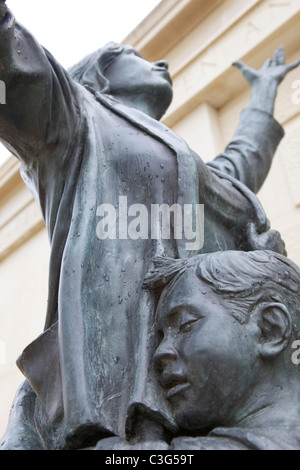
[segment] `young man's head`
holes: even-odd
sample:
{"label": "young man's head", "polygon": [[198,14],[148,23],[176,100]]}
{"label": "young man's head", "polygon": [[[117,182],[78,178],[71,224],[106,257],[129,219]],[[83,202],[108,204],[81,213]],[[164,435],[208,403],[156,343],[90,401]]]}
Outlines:
{"label": "young man's head", "polygon": [[[230,426],[238,423],[248,414],[256,409],[255,396],[267,402],[274,390],[288,377],[298,381],[297,368],[291,361],[292,351],[289,346],[298,336],[300,305],[300,273],[298,267],[286,258],[275,253],[266,251],[248,252],[229,251],[197,256],[188,260],[170,260],[162,259],[157,263],[157,267],[146,279],[145,286],[153,288],[165,285],[157,309],[157,325],[163,336],[155,352],[155,362],[160,374],[160,381],[173,408],[175,417],[180,426],[190,431],[197,431],[218,426]],[[263,389],[264,393],[257,392]]]}
{"label": "young man's head", "polygon": [[80,62],[69,70],[70,75],[79,83],[101,93],[108,93],[124,104],[144,112],[154,118],[159,120],[167,110],[172,100],[172,83],[168,69],[168,63],[163,60],[152,63],[145,60],[131,47],[111,42],[102,48],[86,57]]}

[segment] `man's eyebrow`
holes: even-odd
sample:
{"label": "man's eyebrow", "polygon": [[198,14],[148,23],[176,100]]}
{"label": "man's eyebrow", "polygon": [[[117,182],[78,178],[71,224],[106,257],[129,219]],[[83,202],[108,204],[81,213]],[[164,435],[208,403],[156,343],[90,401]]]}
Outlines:
{"label": "man's eyebrow", "polygon": [[158,317],[158,325],[160,330],[162,330],[163,325],[168,324],[172,318],[174,318],[175,315],[179,313],[179,309],[177,305],[170,310],[162,309],[160,314]]}
{"label": "man's eyebrow", "polygon": [[126,54],[133,54],[141,58],[143,57],[136,51],[136,50],[132,48],[128,48],[126,52],[128,53]]}
{"label": "man's eyebrow", "polygon": [[170,311],[169,309],[166,316],[167,319],[175,316],[179,314],[182,309],[183,306],[181,305],[173,307]]}
{"label": "man's eyebrow", "polygon": [[166,320],[174,318],[177,315],[184,311],[184,310],[188,312],[189,314],[197,316],[197,315],[195,312],[195,306],[190,304],[179,304],[170,309],[165,316]]}

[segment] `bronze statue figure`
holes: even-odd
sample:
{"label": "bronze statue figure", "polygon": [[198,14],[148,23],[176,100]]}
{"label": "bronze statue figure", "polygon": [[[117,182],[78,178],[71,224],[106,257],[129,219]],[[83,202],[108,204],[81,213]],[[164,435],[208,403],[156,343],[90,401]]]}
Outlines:
{"label": "bronze statue figure", "polygon": [[179,437],[137,443],[125,441],[115,437],[98,442],[97,449],[148,449],[155,448],[169,450],[300,450],[300,410],[299,369],[292,359],[294,342],[299,340],[300,316],[300,269],[291,261],[278,253],[260,250],[251,252],[227,251],[201,255],[188,259],[175,260],[164,258],[156,260],[156,267],[147,277],[145,284],[147,288],[161,291],[156,317],[157,330],[161,339],[154,354],[154,360],[160,382],[179,427]]}
{"label": "bronze statue figure", "polygon": [[[22,177],[34,195],[42,211],[51,244],[48,307],[44,333],[26,348],[17,362],[26,379],[16,396],[7,431],[2,441],[2,449],[78,449],[96,445],[99,440],[109,437],[132,438],[137,435],[159,436],[163,432],[177,432],[178,426],[151,364],[157,341],[154,316],[159,294],[143,288],[143,281],[155,257],[185,258],[218,251],[267,249],[285,254],[284,244],[277,232],[270,229],[268,220],[255,194],[266,179],[275,151],[285,132],[272,115],[278,85],[298,63],[286,66],[283,47],[258,72],[241,63],[237,64],[252,87],[250,106],[242,112],[240,122],[232,141],[223,153],[206,165],[178,135],[159,122],[172,100],[172,84],[166,61],[148,63],[131,47],[110,43],[67,71],[17,22],[3,0],[0,4],[0,79],[6,83],[6,104],[0,107],[0,136],[3,143],[22,163]],[[190,250],[185,247],[189,237],[175,238],[173,224],[170,238],[161,236],[161,223],[155,225],[156,235],[129,237],[125,229],[119,230],[115,237],[96,236],[99,217],[98,207],[108,204],[118,209],[120,198],[126,198],[129,208],[141,203],[150,213],[151,205],[204,205],[204,243],[202,249]]]}

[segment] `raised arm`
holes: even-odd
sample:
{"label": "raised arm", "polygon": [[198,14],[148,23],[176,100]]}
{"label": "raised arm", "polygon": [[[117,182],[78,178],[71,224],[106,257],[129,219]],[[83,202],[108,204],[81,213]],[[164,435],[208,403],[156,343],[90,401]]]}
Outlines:
{"label": "raised arm", "polygon": [[0,138],[4,145],[18,157],[27,163],[33,159],[41,157],[55,143],[66,141],[67,146],[68,136],[72,136],[72,117],[76,108],[73,95],[70,91],[70,81],[67,75],[46,50],[42,47],[38,43],[24,27],[17,23],[14,17],[7,7],[4,0],[0,0],[0,78],[6,85],[6,104],[0,105]]}
{"label": "raised arm", "polygon": [[273,59],[268,59],[260,70],[255,70],[249,67],[242,62],[232,64],[240,69],[252,88],[250,103],[249,107],[241,113],[241,118],[233,139],[222,154],[218,156],[207,165],[224,172],[236,178],[248,186],[253,192],[257,193],[263,184],[270,169],[274,154],[284,134],[284,129],[273,119],[274,106],[279,84],[283,81],[288,72],[300,65],[300,61],[286,66],[284,49],[282,45],[274,54]]}

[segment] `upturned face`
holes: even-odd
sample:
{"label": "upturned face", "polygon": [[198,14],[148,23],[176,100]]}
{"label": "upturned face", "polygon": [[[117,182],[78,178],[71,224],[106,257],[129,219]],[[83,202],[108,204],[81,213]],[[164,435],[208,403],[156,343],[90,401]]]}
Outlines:
{"label": "upturned face", "polygon": [[113,97],[125,97],[131,99],[133,104],[139,100],[147,100],[148,104],[150,101],[154,107],[159,118],[165,113],[171,102],[173,94],[172,89],[172,83],[170,75],[168,71],[168,63],[163,60],[152,63],[145,60],[130,46],[125,46],[123,51],[108,68],[105,73],[106,78],[110,81],[110,92]]}
{"label": "upturned face", "polygon": [[200,430],[230,424],[236,419],[242,405],[251,393],[256,377],[256,359],[253,333],[247,324],[242,325],[232,317],[231,312],[221,296],[211,291],[209,286],[197,278],[194,271],[188,271],[169,289],[162,295],[157,311],[159,328],[164,336],[155,352],[154,359],[160,374],[160,382],[173,409],[175,419],[180,427],[190,430]]}

